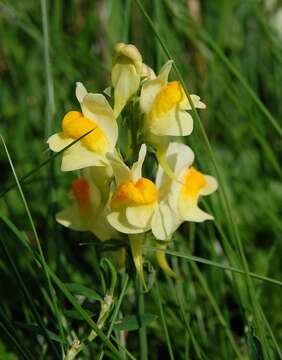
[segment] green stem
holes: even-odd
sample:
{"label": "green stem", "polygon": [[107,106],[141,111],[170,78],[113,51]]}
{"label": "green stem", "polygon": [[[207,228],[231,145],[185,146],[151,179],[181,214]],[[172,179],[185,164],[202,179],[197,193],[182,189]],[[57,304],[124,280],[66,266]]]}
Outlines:
{"label": "green stem", "polygon": [[[111,295],[106,294],[106,295],[101,306],[101,309],[99,317],[97,321],[97,325],[99,329],[102,329],[108,317],[112,307],[113,301],[113,299]],[[93,341],[97,336],[97,334],[95,330],[92,330],[89,336],[88,337],[88,341]]]}
{"label": "green stem", "polygon": [[[101,330],[102,330],[111,310],[113,302],[113,298],[112,295],[110,295],[106,294],[102,303],[100,313],[97,322],[97,327]],[[78,354],[86,345],[86,344],[82,343],[81,344],[79,340],[75,340],[71,345],[71,346],[68,350],[66,355],[65,360],[73,360]],[[91,342],[98,336],[97,332],[93,329],[92,329],[89,335],[87,340],[87,345]]]}
{"label": "green stem", "polygon": [[[142,360],[147,360],[148,358],[148,348],[147,337],[146,326],[144,326],[139,329],[140,355],[141,353],[140,358]],[[142,285],[142,283],[139,277],[137,277],[136,282],[136,291],[138,295],[138,312],[139,316],[143,315],[145,311],[144,296]]]}

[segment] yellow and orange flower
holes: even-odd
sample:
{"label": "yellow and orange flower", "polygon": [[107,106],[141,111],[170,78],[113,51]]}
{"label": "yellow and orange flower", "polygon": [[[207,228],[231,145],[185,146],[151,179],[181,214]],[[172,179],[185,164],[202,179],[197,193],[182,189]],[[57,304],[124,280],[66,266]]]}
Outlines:
{"label": "yellow and orange flower", "polygon": [[155,210],[158,205],[158,192],[155,184],[149,179],[142,177],[142,167],[146,154],[146,146],[144,143],[140,149],[138,159],[133,165],[131,169],[120,159],[116,157],[110,159],[116,183],[116,187],[112,195],[110,203],[111,211],[107,218],[110,224],[118,231],[129,235],[129,240],[135,266],[139,275],[146,289],[143,271],[142,258],[144,238],[144,232],[151,230]]}
{"label": "yellow and orange flower", "polygon": [[[52,151],[58,152],[70,145],[63,153],[61,169],[65,172],[84,168],[83,175],[72,183],[73,204],[57,214],[56,219],[62,225],[78,231],[90,231],[102,241],[119,238],[122,234],[128,234],[133,259],[137,270],[145,286],[142,261],[143,247],[146,232],[151,230],[161,250],[165,249],[173,234],[184,221],[200,222],[214,218],[198,207],[200,197],[213,193],[218,187],[216,178],[202,173],[193,166],[194,152],[187,146],[180,143],[168,143],[171,136],[189,136],[193,129],[193,120],[189,112],[191,107],[180,81],[168,81],[173,61],[168,61],[162,68],[157,77],[152,69],[142,62],[142,57],[135,45],[120,43],[115,46],[111,79],[114,90],[114,110],[103,95],[88,93],[81,83],[77,83],[76,95],[81,107],[81,111],[69,111],[62,120],[62,131],[51,136],[47,142]],[[136,139],[139,144],[139,129],[144,140],[155,147],[159,165],[155,182],[141,175],[147,149],[144,143],[140,148],[137,160],[130,169],[120,157],[115,147],[118,139],[118,128],[116,119],[129,101],[138,95],[141,88],[139,101],[141,112],[135,115],[138,120],[142,115],[144,120],[141,130],[138,128]],[[162,251],[157,254],[158,261],[163,270],[172,276],[176,276],[170,268]],[[195,108],[204,109],[205,105],[196,94],[190,96]],[[132,111],[139,111],[135,105]]]}
{"label": "yellow and orange flower", "polygon": [[[70,111],[64,117],[62,123],[62,132],[52,135],[47,142],[52,151],[57,152],[81,137],[81,139],[69,148],[63,152],[61,168],[64,171],[70,171],[92,166],[105,166],[109,163],[106,158],[106,153],[113,153],[114,151],[118,136],[118,128],[114,114],[112,109],[104,96],[100,94],[96,94],[88,93],[81,83],[77,83],[76,90],[76,97],[80,103],[82,112],[76,111]],[[82,136],[89,132],[91,132],[83,138]]]}
{"label": "yellow and orange flower", "polygon": [[[72,182],[72,188],[73,204],[63,210],[56,215],[57,222],[64,226],[77,231],[89,231],[102,241],[119,238],[119,233],[108,223],[107,216],[110,210],[108,204],[109,182],[104,181],[107,175],[105,171],[106,167],[97,167],[95,173],[95,177],[93,176],[92,169],[85,169],[82,176]],[[98,176],[99,180],[97,182],[96,180]]]}
{"label": "yellow and orange flower", "polygon": [[[172,61],[168,61],[160,71],[159,75],[155,78],[150,79],[144,82],[141,90],[140,101],[140,105],[141,109],[145,115],[144,122],[144,128],[143,130],[145,139],[155,145],[157,145],[161,142],[163,142],[163,136],[185,136],[191,134],[193,127],[193,119],[187,110],[191,110],[191,107],[180,82],[176,81],[168,82],[168,78],[172,65]],[[195,107],[201,109],[205,108],[205,104],[201,102],[199,97],[196,95],[191,95],[191,98]],[[162,137],[161,139],[157,137]]]}
{"label": "yellow and orange flower", "polygon": [[158,196],[158,192],[155,184],[149,179],[142,177],[142,167],[146,154],[146,147],[143,143],[140,150],[138,160],[130,170],[119,158],[111,158],[111,163],[116,181],[116,188],[111,199],[111,206],[112,212],[108,215],[108,219],[112,226],[116,228],[119,231],[128,234],[137,234],[147,232],[151,227],[151,222],[154,211],[157,204]]}
{"label": "yellow and orange flower", "polygon": [[212,220],[213,216],[205,212],[198,207],[199,197],[208,195],[216,191],[218,185],[216,180],[213,176],[206,175],[195,169],[192,165],[194,158],[193,151],[186,145],[179,143],[170,143],[166,154],[168,163],[178,181],[176,181],[167,176],[161,166],[159,166],[156,179],[156,183],[159,191],[161,201],[165,203],[167,207],[167,215],[166,219],[173,218],[175,222],[169,227],[165,222],[162,227],[152,228],[155,237],[160,240],[168,240],[180,224],[185,221],[200,222],[207,220]]}

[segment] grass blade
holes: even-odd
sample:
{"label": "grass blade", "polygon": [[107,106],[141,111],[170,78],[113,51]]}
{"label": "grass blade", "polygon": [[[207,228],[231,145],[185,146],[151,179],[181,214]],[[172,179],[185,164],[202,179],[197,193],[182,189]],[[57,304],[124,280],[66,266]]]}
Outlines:
{"label": "grass blade", "polygon": [[171,360],[174,360],[174,356],[171,343],[170,337],[168,332],[167,325],[164,312],[162,301],[163,301],[161,296],[159,288],[158,282],[156,279],[155,285],[156,283],[155,290],[155,297],[158,304],[159,309],[161,317],[163,327],[165,332],[165,336],[167,344],[169,355]]}
{"label": "grass blade", "polygon": [[170,255],[186,259],[192,261],[204,264],[211,266],[228,271],[241,274],[247,276],[253,277],[255,279],[267,282],[275,285],[282,286],[282,281],[281,281],[267,277],[251,272],[247,272],[243,270],[230,266],[221,264],[210,260],[195,256],[181,253],[181,252],[174,251],[161,249],[155,247],[151,247],[147,246],[145,248],[152,251],[162,251]]}

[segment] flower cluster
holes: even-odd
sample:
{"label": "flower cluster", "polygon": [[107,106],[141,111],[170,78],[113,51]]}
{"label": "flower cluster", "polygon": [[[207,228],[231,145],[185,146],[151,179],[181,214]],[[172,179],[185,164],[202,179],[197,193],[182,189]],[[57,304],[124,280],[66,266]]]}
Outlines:
{"label": "flower cluster", "polygon": [[[193,166],[194,154],[190,147],[180,142],[171,142],[171,137],[189,136],[193,129],[193,120],[190,113],[191,105],[179,81],[168,81],[173,61],[167,61],[157,76],[152,69],[142,62],[142,57],[136,46],[120,43],[115,48],[111,76],[112,86],[110,95],[89,93],[81,83],[76,83],[76,94],[81,110],[67,112],[62,121],[62,131],[51,136],[48,140],[49,148],[56,153],[67,147],[63,153],[61,167],[62,171],[72,171],[81,169],[81,176],[72,182],[73,203],[68,207],[57,214],[56,219],[59,223],[74,230],[91,232],[102,241],[128,236],[134,262],[138,272],[143,281],[142,248],[146,233],[151,232],[158,243],[166,244],[180,225],[186,221],[199,222],[214,218],[198,207],[199,197],[213,193],[217,188],[217,181],[211,176],[203,174]],[[128,147],[125,156],[117,146],[119,133],[125,129],[128,133]],[[156,177],[151,176],[155,165],[150,162],[149,177],[144,177],[142,168],[150,150],[149,158],[157,160]],[[166,261],[164,255],[160,253],[157,257],[160,265],[167,273],[173,274]],[[196,94],[190,96],[195,108],[204,109],[205,105]]]}

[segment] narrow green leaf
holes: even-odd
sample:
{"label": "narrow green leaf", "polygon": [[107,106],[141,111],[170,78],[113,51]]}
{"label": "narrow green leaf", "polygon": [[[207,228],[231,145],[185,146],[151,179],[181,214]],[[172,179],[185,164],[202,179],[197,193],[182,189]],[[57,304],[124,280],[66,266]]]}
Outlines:
{"label": "narrow green leaf", "polygon": [[221,269],[241,274],[247,276],[247,275],[256,279],[271,283],[277,285],[282,286],[282,281],[263,276],[252,272],[247,272],[238,268],[233,267],[231,266],[225,265],[203,258],[191,255],[181,253],[176,251],[164,250],[154,247],[145,246],[148,250],[157,251],[163,251],[168,254],[174,256],[183,258],[188,260],[197,262],[201,263]]}
{"label": "narrow green leaf", "polygon": [[122,320],[118,321],[114,324],[114,330],[121,331],[130,331],[137,330],[143,327],[148,325],[152,322],[157,319],[158,316],[153,314],[147,313],[146,313],[139,316],[135,315],[125,316]]}

